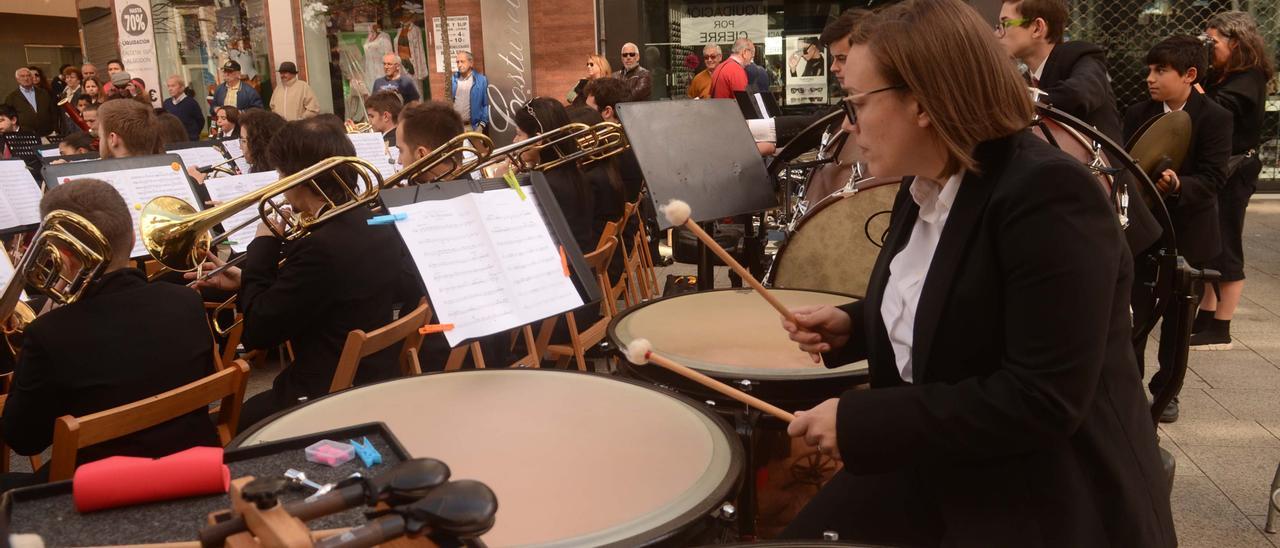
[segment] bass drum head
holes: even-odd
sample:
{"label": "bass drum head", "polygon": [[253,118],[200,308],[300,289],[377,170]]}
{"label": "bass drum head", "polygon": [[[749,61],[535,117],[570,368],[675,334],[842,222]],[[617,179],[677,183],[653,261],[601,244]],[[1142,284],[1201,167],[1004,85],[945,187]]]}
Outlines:
{"label": "bass drum head", "polygon": [[889,227],[890,215],[900,182],[896,179],[891,181],[876,181],[869,185],[861,186],[857,192],[833,195],[825,199],[805,216],[777,253],[773,270],[772,286],[782,288],[810,289],[837,292],[861,297],[865,295],[870,275]]}
{"label": "bass drum head", "polygon": [[489,486],[497,496],[498,508],[494,528],[481,539],[490,546],[635,546],[667,541],[688,545],[699,540],[684,538],[709,523],[708,515],[733,496],[744,462],[742,447],[724,420],[686,398],[671,395],[634,382],[595,374],[548,370],[461,370],[397,379],[338,392],[282,412],[264,420],[233,441],[232,446],[245,446],[369,422],[383,422],[413,457],[435,457],[450,466],[453,478],[478,480]]}

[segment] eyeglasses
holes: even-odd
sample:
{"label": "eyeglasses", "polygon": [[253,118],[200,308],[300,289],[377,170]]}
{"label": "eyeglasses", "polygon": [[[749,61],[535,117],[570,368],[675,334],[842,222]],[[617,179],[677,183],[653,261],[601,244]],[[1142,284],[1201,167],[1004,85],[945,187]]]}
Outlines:
{"label": "eyeglasses", "polygon": [[[531,104],[532,100],[530,102],[526,103],[524,108],[527,113],[533,118],[538,126],[538,135],[546,132],[540,120],[533,109]],[[537,100],[536,96],[533,100]]]}
{"label": "eyeglasses", "polygon": [[1007,29],[1014,26],[1025,26],[1033,21],[1025,18],[1012,18],[1000,21],[995,27],[995,33],[997,37],[1002,38],[1006,35]]}
{"label": "eyeglasses", "polygon": [[891,90],[902,89],[907,89],[906,85],[899,84],[876,89],[870,91],[849,96],[841,101],[843,109],[850,125],[857,123],[856,109],[852,102],[853,99],[866,97],[878,93]]}
{"label": "eyeglasses", "polygon": [[709,54],[704,56],[707,59],[720,59],[722,56],[722,54]]}
{"label": "eyeglasses", "polygon": [[639,53],[635,52],[624,52],[620,55],[623,57],[637,57]]}

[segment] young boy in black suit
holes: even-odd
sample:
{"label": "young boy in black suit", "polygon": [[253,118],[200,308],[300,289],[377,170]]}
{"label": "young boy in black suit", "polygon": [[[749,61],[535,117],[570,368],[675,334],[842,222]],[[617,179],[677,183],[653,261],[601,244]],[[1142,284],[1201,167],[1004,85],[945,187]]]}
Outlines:
{"label": "young boy in black suit", "polygon": [[[1167,112],[1182,110],[1190,114],[1193,136],[1184,161],[1178,170],[1165,169],[1156,182],[1170,212],[1180,254],[1194,267],[1201,268],[1217,257],[1221,249],[1216,196],[1225,184],[1227,161],[1230,155],[1233,126],[1231,113],[1193,89],[1196,80],[1207,68],[1207,52],[1201,41],[1189,36],[1172,36],[1155,45],[1145,57],[1149,72],[1147,82],[1151,99],[1130,106],[1125,115],[1124,131],[1126,143],[1150,119]],[[1173,337],[1162,337],[1159,353],[1160,369],[1150,381],[1150,390],[1157,394],[1164,385],[1174,356]],[[1173,422],[1179,416],[1176,398],[1165,410],[1161,422]],[[1138,342],[1138,361],[1142,363],[1144,342]],[[1143,297],[1135,292],[1135,301]],[[1135,325],[1144,319],[1135,317]]]}
{"label": "young boy in black suit", "polygon": [[[148,284],[144,272],[130,266],[130,253],[135,239],[130,211],[116,189],[100,180],[82,179],[58,185],[46,192],[39,206],[42,216],[59,209],[82,215],[104,235],[112,250],[107,270],[89,286],[78,301],[41,314],[27,327],[12,386],[1,417],[4,441],[20,455],[37,455],[51,444],[55,420],[63,415],[82,416],[141,400],[201,379],[214,372],[213,345],[199,293],[176,284]],[[221,446],[215,428],[206,410],[201,409],[136,433],[81,449],[77,457],[80,464],[112,456],[160,457],[195,446]]]}

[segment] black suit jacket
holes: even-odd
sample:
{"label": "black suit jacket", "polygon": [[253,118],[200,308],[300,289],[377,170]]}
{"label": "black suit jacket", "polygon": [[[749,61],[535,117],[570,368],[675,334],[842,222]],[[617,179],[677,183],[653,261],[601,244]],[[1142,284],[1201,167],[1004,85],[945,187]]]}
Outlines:
{"label": "black suit jacket", "polygon": [[[1167,196],[1165,201],[1171,216],[1179,253],[1194,265],[1200,266],[1217,257],[1220,251],[1220,233],[1217,209],[1217,194],[1226,185],[1226,166],[1231,153],[1233,125],[1231,113],[1193,90],[1184,108],[1192,120],[1192,139],[1182,166],[1177,172],[1181,186],[1178,192]],[[1127,143],[1146,121],[1163,113],[1163,103],[1149,100],[1129,106],[1125,116],[1124,137]]]}
{"label": "black suit jacket", "polygon": [[[149,284],[140,270],[129,268],[106,274],[77,303],[57,308],[38,317],[27,329],[12,389],[3,410],[3,440],[21,455],[38,454],[51,444],[55,419],[63,415],[81,416],[131,403],[195,381],[213,373],[213,344],[199,293],[180,285],[163,283]],[[137,433],[82,449],[77,457],[80,463],[121,455],[157,458],[198,445],[215,446],[221,445],[206,409],[201,409]]]}
{"label": "black suit jacket", "polygon": [[[272,384],[276,403],[282,407],[295,404],[300,397],[314,398],[328,393],[336,366],[349,332],[355,329],[370,331],[390,323],[396,304],[409,302],[411,308],[417,305],[417,282],[410,276],[407,255],[393,226],[369,226],[366,221],[372,216],[367,208],[355,208],[317,226],[310,235],[287,244],[271,236],[257,237],[248,246],[238,303],[244,315],[243,344],[248,348],[271,348],[290,340],[297,360],[278,375]],[[363,360],[354,379],[357,385],[398,376],[396,345]],[[277,266],[283,255],[285,263]]]}
{"label": "black suit jacket", "polygon": [[1073,41],[1059,44],[1054,47],[1046,61],[1040,77],[1039,88],[1047,94],[1042,101],[1085,121],[1113,140],[1119,140],[1121,132],[1120,118],[1107,70],[1104,49],[1087,42]]}
{"label": "black suit jacket", "polygon": [[58,128],[61,113],[51,95],[42,88],[34,87],[35,92],[37,109],[33,109],[31,105],[17,88],[6,97],[5,103],[13,107],[18,111],[20,128],[24,130],[31,131],[42,137],[48,135]]}
{"label": "black suit jacket", "polygon": [[898,194],[887,239],[871,275],[866,299],[844,307],[854,322],[854,338],[825,362],[867,358],[873,389],[846,392],[840,399],[837,420],[838,444],[848,475],[890,474],[922,504],[913,509],[922,525],[940,523],[931,534],[944,544],[978,546],[1174,546],[1169,495],[1130,342],[1129,295],[1133,265],[1106,196],[1081,164],[1026,131],[979,145],[976,155],[982,174],[966,174],[951,209],[915,311],[912,363],[915,385],[902,382],[880,310],[893,256],[908,243],[919,210],[905,182]]}

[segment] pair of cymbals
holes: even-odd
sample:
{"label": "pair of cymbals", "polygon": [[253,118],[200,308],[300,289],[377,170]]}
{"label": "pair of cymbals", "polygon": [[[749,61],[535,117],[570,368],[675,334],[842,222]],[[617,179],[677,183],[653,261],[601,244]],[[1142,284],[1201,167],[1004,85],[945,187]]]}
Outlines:
{"label": "pair of cymbals", "polygon": [[1154,173],[1163,164],[1167,164],[1167,168],[1177,172],[1186,158],[1191,139],[1192,128],[1189,114],[1184,111],[1173,111],[1154,117],[1143,125],[1126,147],[1130,155],[1153,181],[1160,178],[1160,173]]}

